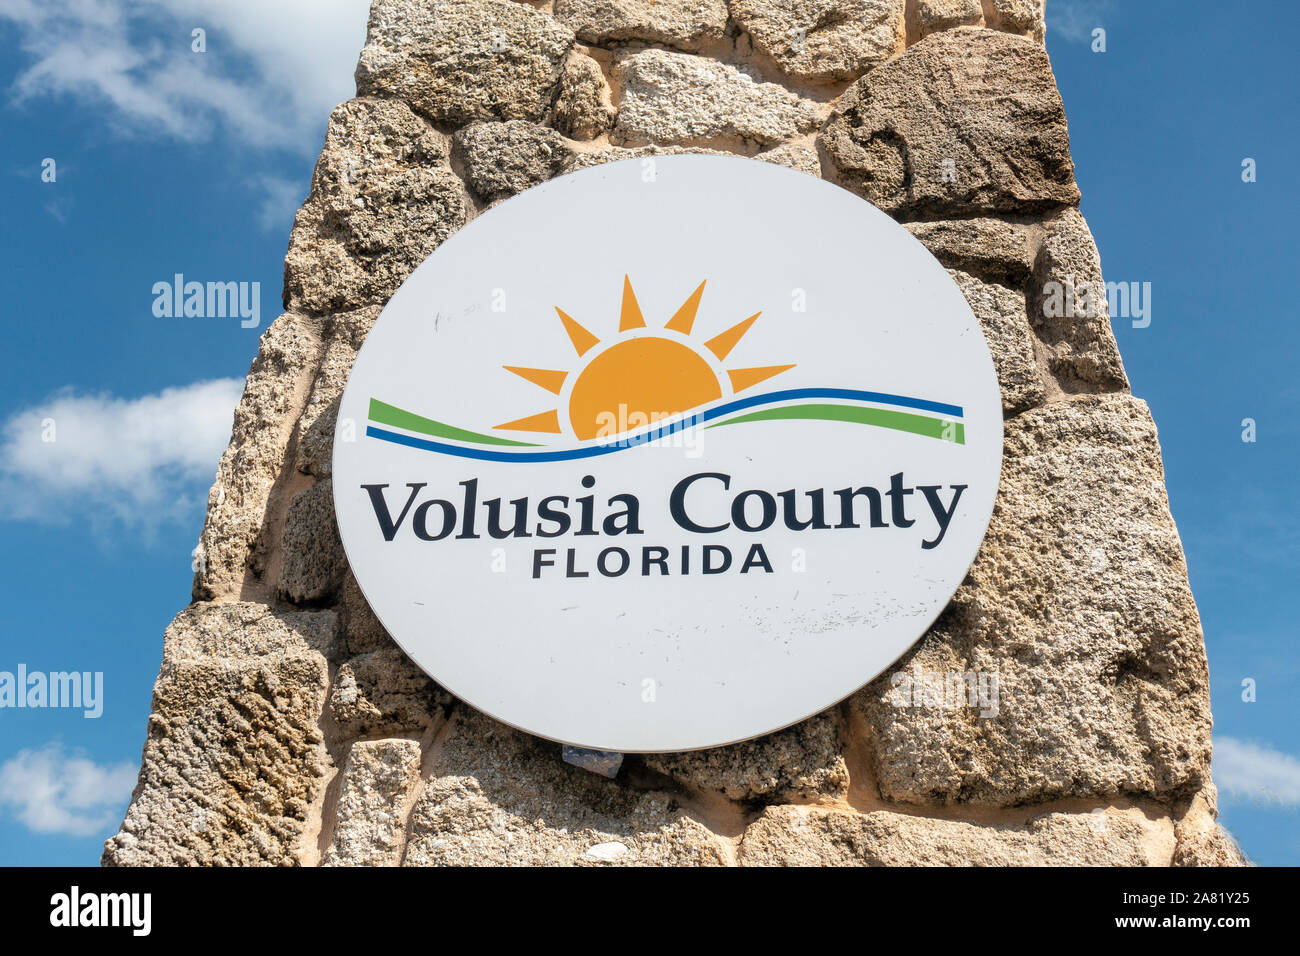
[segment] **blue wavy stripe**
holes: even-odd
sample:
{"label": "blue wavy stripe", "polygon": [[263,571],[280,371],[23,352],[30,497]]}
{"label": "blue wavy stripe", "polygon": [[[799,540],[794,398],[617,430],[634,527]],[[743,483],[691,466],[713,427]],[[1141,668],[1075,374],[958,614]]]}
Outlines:
{"label": "blue wavy stripe", "polygon": [[503,451],[457,445],[408,435],[369,425],[366,431],[366,436],[402,445],[473,460],[509,462],[550,462],[597,457],[655,441],[680,431],[748,408],[807,398],[835,398],[885,404],[936,412],[952,418],[961,418],[964,410],[959,406],[875,392],[832,388],[806,388],[779,391],[736,400],[675,421],[634,436],[622,437],[601,444],[555,451]]}
{"label": "blue wavy stripe", "polygon": [[804,388],[772,392],[740,399],[701,414],[705,421],[723,414],[756,406],[812,398],[834,398],[891,405],[933,412],[954,418],[962,418],[964,413],[963,407],[926,400],[877,392],[835,388]]}

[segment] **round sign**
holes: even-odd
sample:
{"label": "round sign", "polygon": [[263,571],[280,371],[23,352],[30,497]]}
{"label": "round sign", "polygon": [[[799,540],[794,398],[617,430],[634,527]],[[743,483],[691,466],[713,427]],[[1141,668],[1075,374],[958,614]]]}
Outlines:
{"label": "round sign", "polygon": [[448,691],[506,724],[565,743],[609,751],[679,751],[727,744],[777,730],[831,706],[881,673],[925,632],[961,582],[983,538],[996,493],[1002,448],[1001,395],[981,328],[954,281],[920,243],[883,213],[845,190],[802,173],[750,159],[684,155],[620,161],[563,176],[501,203],[466,226],[419,266],[386,306],[359,353],[339,409],[333,469],[338,525],[353,573],[380,621],[411,658]]}

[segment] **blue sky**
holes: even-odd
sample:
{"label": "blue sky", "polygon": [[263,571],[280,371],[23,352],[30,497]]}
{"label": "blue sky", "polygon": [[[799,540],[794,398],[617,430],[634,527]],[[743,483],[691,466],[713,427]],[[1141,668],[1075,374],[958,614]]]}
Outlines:
{"label": "blue sky", "polygon": [[[262,330],[278,313],[282,263],[293,211],[303,198],[331,106],[351,95],[352,69],[364,35],[365,0],[0,0],[0,180],[5,212],[0,237],[6,294],[0,300],[7,337],[0,386],[0,600],[6,610],[0,669],[103,671],[105,704],[98,720],[65,710],[0,710],[0,863],[93,864],[122,816],[138,763],[164,627],[189,599],[190,561],[217,458],[228,437],[230,412]],[[1137,4],[1049,0],[1049,47],[1070,122],[1077,174],[1108,281],[1151,282],[1151,325],[1114,324],[1135,393],[1150,403],[1161,434],[1170,491],[1209,645],[1222,818],[1258,863],[1300,864],[1300,733],[1296,720],[1300,681],[1289,601],[1300,568],[1295,481],[1300,393],[1293,370],[1300,341],[1290,283],[1297,273],[1295,157],[1300,152],[1291,46],[1300,13],[1286,0],[1252,6],[1253,29],[1229,27],[1222,5],[1207,0]],[[177,273],[198,280],[261,283],[260,327],[242,328],[238,319],[155,318],[152,287]],[[193,28],[206,28],[206,53],[191,52]],[[1242,182],[1242,160],[1257,163],[1257,182]],[[1245,418],[1256,420],[1257,442],[1241,441]],[[1106,29],[1106,52],[1092,52],[1095,27]],[[40,442],[45,418],[55,419],[56,441]],[[41,181],[46,158],[55,160],[55,182]],[[1246,679],[1255,681],[1255,701],[1241,699]]]}

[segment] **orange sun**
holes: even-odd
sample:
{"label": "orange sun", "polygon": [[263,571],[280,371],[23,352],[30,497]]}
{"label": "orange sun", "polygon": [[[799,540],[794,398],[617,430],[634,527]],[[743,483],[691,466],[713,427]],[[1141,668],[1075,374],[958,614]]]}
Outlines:
{"label": "orange sun", "polygon": [[[725,389],[733,394],[794,367],[792,364],[726,370],[728,381],[725,386],[708,360],[689,344],[673,337],[635,332],[647,327],[630,282],[625,275],[619,333],[634,333],[601,351],[577,371],[569,392],[568,419],[575,435],[582,440],[600,437],[680,414],[723,397]],[[559,396],[563,393],[572,371],[504,366],[505,369]],[[762,313],[757,313],[702,344],[722,363]],[[701,283],[663,328],[683,336],[690,336],[706,283]],[[500,429],[548,433],[562,432],[558,408],[496,426]],[[555,309],[579,357],[590,351],[602,341],[559,308]],[[621,425],[611,432],[614,421]]]}

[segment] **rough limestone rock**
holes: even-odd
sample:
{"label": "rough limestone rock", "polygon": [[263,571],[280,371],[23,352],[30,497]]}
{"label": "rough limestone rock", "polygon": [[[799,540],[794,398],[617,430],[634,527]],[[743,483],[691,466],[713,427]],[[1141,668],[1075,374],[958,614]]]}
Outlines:
{"label": "rough limestone rock", "polygon": [[[434,778],[429,780],[414,810],[404,865],[722,865],[727,859],[722,842],[666,794],[636,791],[559,761],[559,747],[515,731],[463,706],[439,754]],[[594,848],[612,843],[622,844],[627,852],[587,854]]]}
{"label": "rough limestone rock", "polygon": [[[300,472],[327,479],[331,474],[333,445],[339,403],[358,350],[381,310],[377,307],[370,307],[359,311],[331,316],[326,321],[324,353],[306,404],[295,428],[296,466]],[[357,440],[356,423],[352,423],[348,435]]]}
{"label": "rough limestone rock", "polygon": [[329,699],[329,714],[342,731],[352,737],[385,734],[419,733],[430,727],[445,708],[451,705],[451,698],[421,670],[395,645],[352,657],[340,666]]}
{"label": "rough limestone rock", "polygon": [[1030,40],[980,28],[964,28],[937,33],[917,43],[902,56],[874,70],[846,90],[819,139],[837,181],[891,214],[905,218],[937,218],[993,212],[1040,212],[1078,201],[1064,112],[1045,50]]}
{"label": "rough limestone rock", "polygon": [[331,612],[276,612],[256,603],[196,604],[181,614],[167,630],[137,791],[119,833],[105,843],[104,865],[292,865],[302,861],[312,812],[322,797],[330,762],[318,725],[328,680],[327,657],[337,645],[337,616]]}
{"label": "rough limestone rock", "polygon": [[[211,492],[195,559],[194,600],[167,629],[138,783],[121,830],[105,844],[104,864],[442,865],[1242,865],[1248,861],[1215,819],[1205,647],[1165,489],[1157,435],[1145,404],[1132,397],[1113,333],[1097,249],[1077,205],[1066,123],[1042,41],[1043,0],[375,0],[357,74],[359,97],[336,108],[285,258],[286,312],[263,333]],[[359,440],[366,423],[336,420],[345,380],[382,306],[410,272],[473,214],[563,172],[634,158],[649,179],[657,157],[685,153],[743,154],[836,182],[890,212],[947,267],[978,318],[997,368],[1005,415],[1003,479],[987,537],[963,585],[924,638],[889,671],[839,705],[774,735],[704,752],[630,756],[612,781],[561,762],[559,746],[508,728],[454,699],[406,657],[369,606],[339,546],[330,485],[333,442]],[[819,242],[818,223],[790,242]]]}
{"label": "rough limestone rock", "polygon": [[315,604],[334,596],[341,584],[345,569],[345,558],[336,522],[331,479],[324,479],[301,491],[289,506],[281,538],[282,559],[278,585],[279,594],[286,600],[298,604]]}
{"label": "rough limestone rock", "polygon": [[820,81],[846,80],[856,78],[903,49],[905,0],[728,0],[731,13],[738,26],[747,33],[758,51],[773,58],[786,75],[795,80]]}
{"label": "rough limestone rock", "polygon": [[907,223],[906,227],[945,266],[1016,288],[1022,288],[1033,273],[1040,243],[1039,230],[1034,226],[993,218],[978,217],[969,219],[916,222]]}
{"label": "rough limestone rock", "polygon": [[1139,810],[1108,810],[1092,813],[1050,813],[1020,825],[984,825],[962,821],[909,816],[882,810],[860,813],[797,806],[771,807],[746,832],[740,848],[740,863],[755,866],[864,865],[887,866],[914,865],[975,866],[1128,866],[1163,865],[1172,851],[1173,837],[1168,821],[1153,825]]}
{"label": "rough limestone rock", "polygon": [[448,145],[444,139],[400,101],[365,99],[344,103],[332,113],[324,150],[313,174],[311,194],[296,216],[285,266],[285,296],[287,307],[309,312],[346,311],[373,303],[383,303],[420,262],[468,219],[468,200],[463,183],[447,166]]}
{"label": "rough limestone rock", "polygon": [[984,18],[982,0],[917,0],[915,9],[918,33],[922,36],[959,26],[971,26],[982,25]]}
{"label": "rough limestone rock", "polygon": [[571,171],[574,171],[612,162],[635,158],[650,162],[655,157],[662,156],[692,154],[705,155],[730,155],[723,151],[692,147],[669,146],[665,147],[651,145],[635,148],[610,148],[581,153],[576,156]]}
{"label": "rough limestone rock", "polygon": [[1182,549],[1168,508],[1156,431],[1145,404],[1127,394],[1049,403],[1007,421],[1001,486],[988,532],[967,580],[931,631],[895,672],[997,674],[999,702],[994,716],[968,706],[916,706],[916,695],[899,703],[893,676],[882,676],[854,700],[874,730],[871,744],[881,794],[887,799],[914,805],[964,803],[1007,806],[1063,798],[1146,794],[1168,799],[1189,798],[1209,782],[1208,671],[1197,611],[1189,589]]}
{"label": "rough limestone rock", "polygon": [[589,56],[575,51],[565,62],[558,91],[552,111],[552,123],[561,133],[575,140],[591,140],[605,134],[613,127],[618,112],[612,104],[612,96],[608,83],[598,62]]}
{"label": "rough limestone rock", "polygon": [[1217,790],[1213,784],[1209,784],[1189,802],[1183,814],[1175,817],[1174,824],[1176,844],[1170,865],[1184,867],[1212,866],[1217,867],[1252,865],[1234,839],[1215,819],[1217,811]]}
{"label": "rough limestone rock", "polygon": [[812,800],[843,797],[847,792],[849,779],[836,719],[831,711],[805,721],[792,728],[751,741],[726,747],[676,754],[646,754],[646,765],[696,790],[718,791],[734,801],[773,797],[786,800]]}
{"label": "rough limestone rock", "polygon": [[350,749],[343,768],[333,840],[321,864],[327,866],[394,866],[400,863],[405,840],[405,818],[409,803],[420,781],[421,749],[417,741],[401,739],[356,742]]}
{"label": "rough limestone rock", "polygon": [[1231,834],[1219,824],[1212,823],[1203,830],[1181,835],[1173,856],[1171,865],[1183,867],[1235,867],[1252,865]]}
{"label": "rough limestone rock", "polygon": [[1044,220],[1044,239],[1036,260],[1032,282],[1034,305],[1032,313],[1039,338],[1049,350],[1049,369],[1067,393],[1127,390],[1128,382],[1109,320],[1108,298],[1099,257],[1088,226],[1077,209],[1070,208]]}
{"label": "rough limestone rock", "polygon": [[1231,834],[1207,815],[1203,815],[1195,824],[1180,822],[1176,829],[1177,842],[1170,865],[1182,867],[1235,867],[1252,865]]}
{"label": "rough limestone rock", "polygon": [[354,655],[396,647],[394,643],[368,604],[350,569],[345,574],[342,591],[343,596],[342,605],[344,636],[348,652]]}
{"label": "rough limestone rock", "polygon": [[819,178],[821,174],[820,160],[815,147],[800,143],[787,143],[759,154],[754,159],[776,164],[800,171]]}
{"label": "rough limestone rock", "polygon": [[553,10],[557,19],[571,28],[580,40],[590,43],[605,44],[632,41],[652,42],[687,50],[698,50],[701,46],[723,39],[729,13],[724,0],[556,0]]}
{"label": "rough limestone rock", "polygon": [[797,95],[776,84],[759,82],[737,68],[701,57],[654,49],[626,56],[616,62],[615,70],[624,91],[613,138],[625,146],[651,143],[689,145],[713,141],[721,143],[773,145],[816,128],[824,117],[824,106]]}
{"label": "rough limestone rock", "polygon": [[466,177],[474,192],[485,201],[492,202],[508,197],[563,173],[571,166],[574,154],[560,134],[552,129],[523,121],[509,121],[504,123],[478,122],[465,127],[455,135],[454,143],[462,158]]}
{"label": "rough limestone rock", "polygon": [[207,515],[195,555],[194,598],[198,600],[241,596],[248,573],[261,574],[273,544],[269,539],[268,508],[284,468],[287,447],[293,428],[294,413],[305,393],[320,352],[320,322],[299,315],[285,314],[275,320],[262,336],[240,402],[235,411],[230,445],[222,456],[209,497]]}
{"label": "rough limestone rock", "polygon": [[1033,334],[1027,317],[1023,293],[996,283],[987,283],[959,271],[948,270],[963,293],[980,323],[993,359],[1001,389],[1004,413],[1009,416],[1040,404],[1045,400],[1046,392],[1036,360]]}
{"label": "rough limestone rock", "polygon": [[546,14],[513,0],[374,0],[366,40],[356,71],[359,94],[399,98],[436,123],[459,125],[477,119],[542,119],[551,105],[565,61],[574,44],[573,32]]}
{"label": "rough limestone rock", "polygon": [[1042,42],[1045,35],[1045,0],[983,0],[991,12],[990,25],[1002,30],[1026,34]]}

